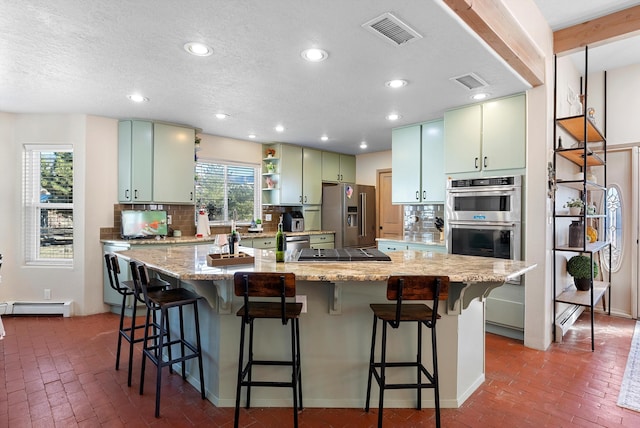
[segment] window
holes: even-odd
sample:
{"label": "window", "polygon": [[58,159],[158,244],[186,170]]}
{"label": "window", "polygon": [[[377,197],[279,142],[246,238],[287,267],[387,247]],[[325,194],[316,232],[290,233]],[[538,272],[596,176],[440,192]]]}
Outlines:
{"label": "window", "polygon": [[71,145],[25,145],[23,179],[23,207],[25,260],[27,264],[49,264],[72,265],[73,259],[73,151]]}
{"label": "window", "polygon": [[260,192],[259,185],[260,165],[250,165],[234,164],[203,160],[199,160],[196,164],[196,195],[197,207],[205,207],[208,212],[210,222],[220,223],[232,220],[236,212],[238,222],[249,223],[254,219],[260,217]]}
{"label": "window", "polygon": [[[605,268],[613,272],[617,272],[620,268],[622,263],[624,244],[623,221],[622,215],[623,209],[622,193],[617,185],[613,184],[607,189],[605,202],[607,207],[607,214],[606,225],[607,223],[606,237],[611,243],[611,247],[605,247],[603,260]],[[611,250],[611,266],[609,266],[609,253]]]}

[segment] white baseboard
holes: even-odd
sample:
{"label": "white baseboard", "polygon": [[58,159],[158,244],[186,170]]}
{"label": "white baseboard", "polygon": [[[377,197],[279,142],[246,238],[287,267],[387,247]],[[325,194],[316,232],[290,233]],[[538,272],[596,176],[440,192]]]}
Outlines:
{"label": "white baseboard", "polygon": [[11,301],[7,302],[6,301],[7,307],[4,314],[23,315],[61,315],[64,317],[70,317],[71,315],[72,301],[59,302],[45,301]]}

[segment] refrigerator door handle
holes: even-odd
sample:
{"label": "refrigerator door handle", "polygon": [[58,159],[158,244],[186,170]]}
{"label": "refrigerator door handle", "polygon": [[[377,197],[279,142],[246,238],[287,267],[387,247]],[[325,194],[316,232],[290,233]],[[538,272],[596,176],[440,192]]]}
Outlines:
{"label": "refrigerator door handle", "polygon": [[366,236],[366,210],[367,204],[366,197],[367,197],[366,193],[360,193],[360,214],[361,218],[360,225],[360,236]]}

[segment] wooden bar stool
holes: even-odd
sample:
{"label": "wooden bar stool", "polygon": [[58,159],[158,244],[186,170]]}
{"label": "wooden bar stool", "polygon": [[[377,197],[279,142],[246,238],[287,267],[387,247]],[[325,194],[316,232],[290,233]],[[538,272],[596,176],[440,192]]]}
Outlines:
{"label": "wooden bar stool", "polygon": [[[143,341],[143,336],[136,337],[136,330],[143,329],[147,323],[136,324],[137,310],[137,302],[145,303],[135,289],[134,281],[120,281],[119,276],[121,272],[117,256],[114,254],[105,254],[104,256],[111,288],[118,292],[122,297],[122,302],[121,306],[115,368],[119,371],[120,356],[123,338],[129,343],[129,355],[127,384],[131,387],[132,379],[132,369],[134,344]],[[156,291],[168,288],[170,284],[162,279],[152,277],[149,290]],[[127,300],[130,296],[133,298],[132,304],[131,319],[130,326],[124,327],[124,319],[126,310]]]}
{"label": "wooden bar stool", "polygon": [[[290,387],[293,391],[293,404],[294,426],[298,427],[298,409],[303,409],[300,357],[300,346],[299,319],[302,308],[302,303],[287,302],[286,298],[294,298],[296,294],[296,282],[294,273],[261,273],[237,272],[234,276],[234,291],[236,296],[243,296],[244,304],[236,314],[242,318],[239,357],[234,427],[238,428],[241,387],[247,386],[246,408],[250,407],[251,387]],[[290,319],[291,355],[291,360],[264,360],[254,359],[253,349],[254,319],[280,319],[283,326],[287,325]],[[260,381],[252,380],[252,369],[253,365],[278,366],[292,366],[292,377],[290,382]],[[248,362],[244,365],[245,334],[247,324],[249,326]],[[251,301],[252,297],[265,298],[279,298],[279,301]]]}
{"label": "wooden bar stool", "polygon": [[[371,304],[370,306],[374,314],[371,350],[365,410],[369,411],[371,385],[372,377],[375,377],[380,389],[379,402],[378,427],[382,427],[384,396],[385,389],[417,389],[417,410],[421,409],[421,393],[424,388],[434,389],[436,420],[436,426],[440,427],[440,417],[439,384],[437,362],[436,320],[441,317],[437,314],[439,300],[447,300],[449,285],[449,278],[445,276],[393,276],[388,279],[387,290],[387,299],[397,301],[393,304]],[[415,361],[391,362],[386,362],[387,338],[387,324],[396,330],[401,323],[413,322],[417,323],[417,357]],[[417,371],[417,378],[415,383],[386,383],[386,369],[399,367],[415,367]],[[431,342],[433,367],[429,372],[422,363],[422,324],[431,330]],[[374,356],[375,352],[376,332],[378,319],[382,321],[382,337],[380,362],[375,362]],[[408,304],[403,304],[403,300],[433,300],[433,309],[422,303]]]}
{"label": "wooden bar stool", "polygon": [[[131,270],[136,286],[140,288],[145,303],[149,311],[147,313],[145,335],[143,341],[143,350],[140,389],[140,394],[143,395],[146,360],[148,359],[157,367],[156,382],[156,395],[155,416],[159,418],[159,413],[161,390],[162,368],[169,367],[171,372],[173,364],[181,363],[183,380],[186,380],[186,361],[194,358],[198,360],[201,396],[204,401],[206,397],[204,379],[200,333],[198,310],[198,302],[202,296],[183,288],[172,288],[160,291],[150,291],[148,287],[149,283],[149,277],[146,265],[131,261]],[[185,339],[184,330],[183,307],[193,306],[196,344],[193,344]],[[177,308],[179,315],[179,337],[172,340],[170,333],[169,312],[170,308]],[[149,312],[160,311],[160,319],[156,322],[150,322]],[[178,345],[181,351],[179,356],[172,356],[172,349],[173,345]],[[149,336],[149,327],[153,328],[153,334]],[[167,358],[163,357],[165,349],[167,353]]]}

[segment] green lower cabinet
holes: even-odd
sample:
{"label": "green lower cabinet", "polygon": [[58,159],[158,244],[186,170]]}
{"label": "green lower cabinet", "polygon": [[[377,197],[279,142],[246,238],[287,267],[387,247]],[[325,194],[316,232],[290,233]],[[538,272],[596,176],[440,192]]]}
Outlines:
{"label": "green lower cabinet", "polygon": [[316,235],[310,235],[310,247],[314,249],[331,249],[335,248],[335,234],[318,234]]}
{"label": "green lower cabinet", "polygon": [[422,251],[428,251],[438,253],[446,253],[446,247],[443,245],[421,244],[421,243],[386,240],[378,240],[378,249],[383,252],[387,253],[389,252],[409,250]]}
{"label": "green lower cabinet", "polygon": [[274,237],[266,238],[253,238],[252,241],[252,246],[253,248],[264,249],[275,249],[276,244],[275,237],[274,235]]}

